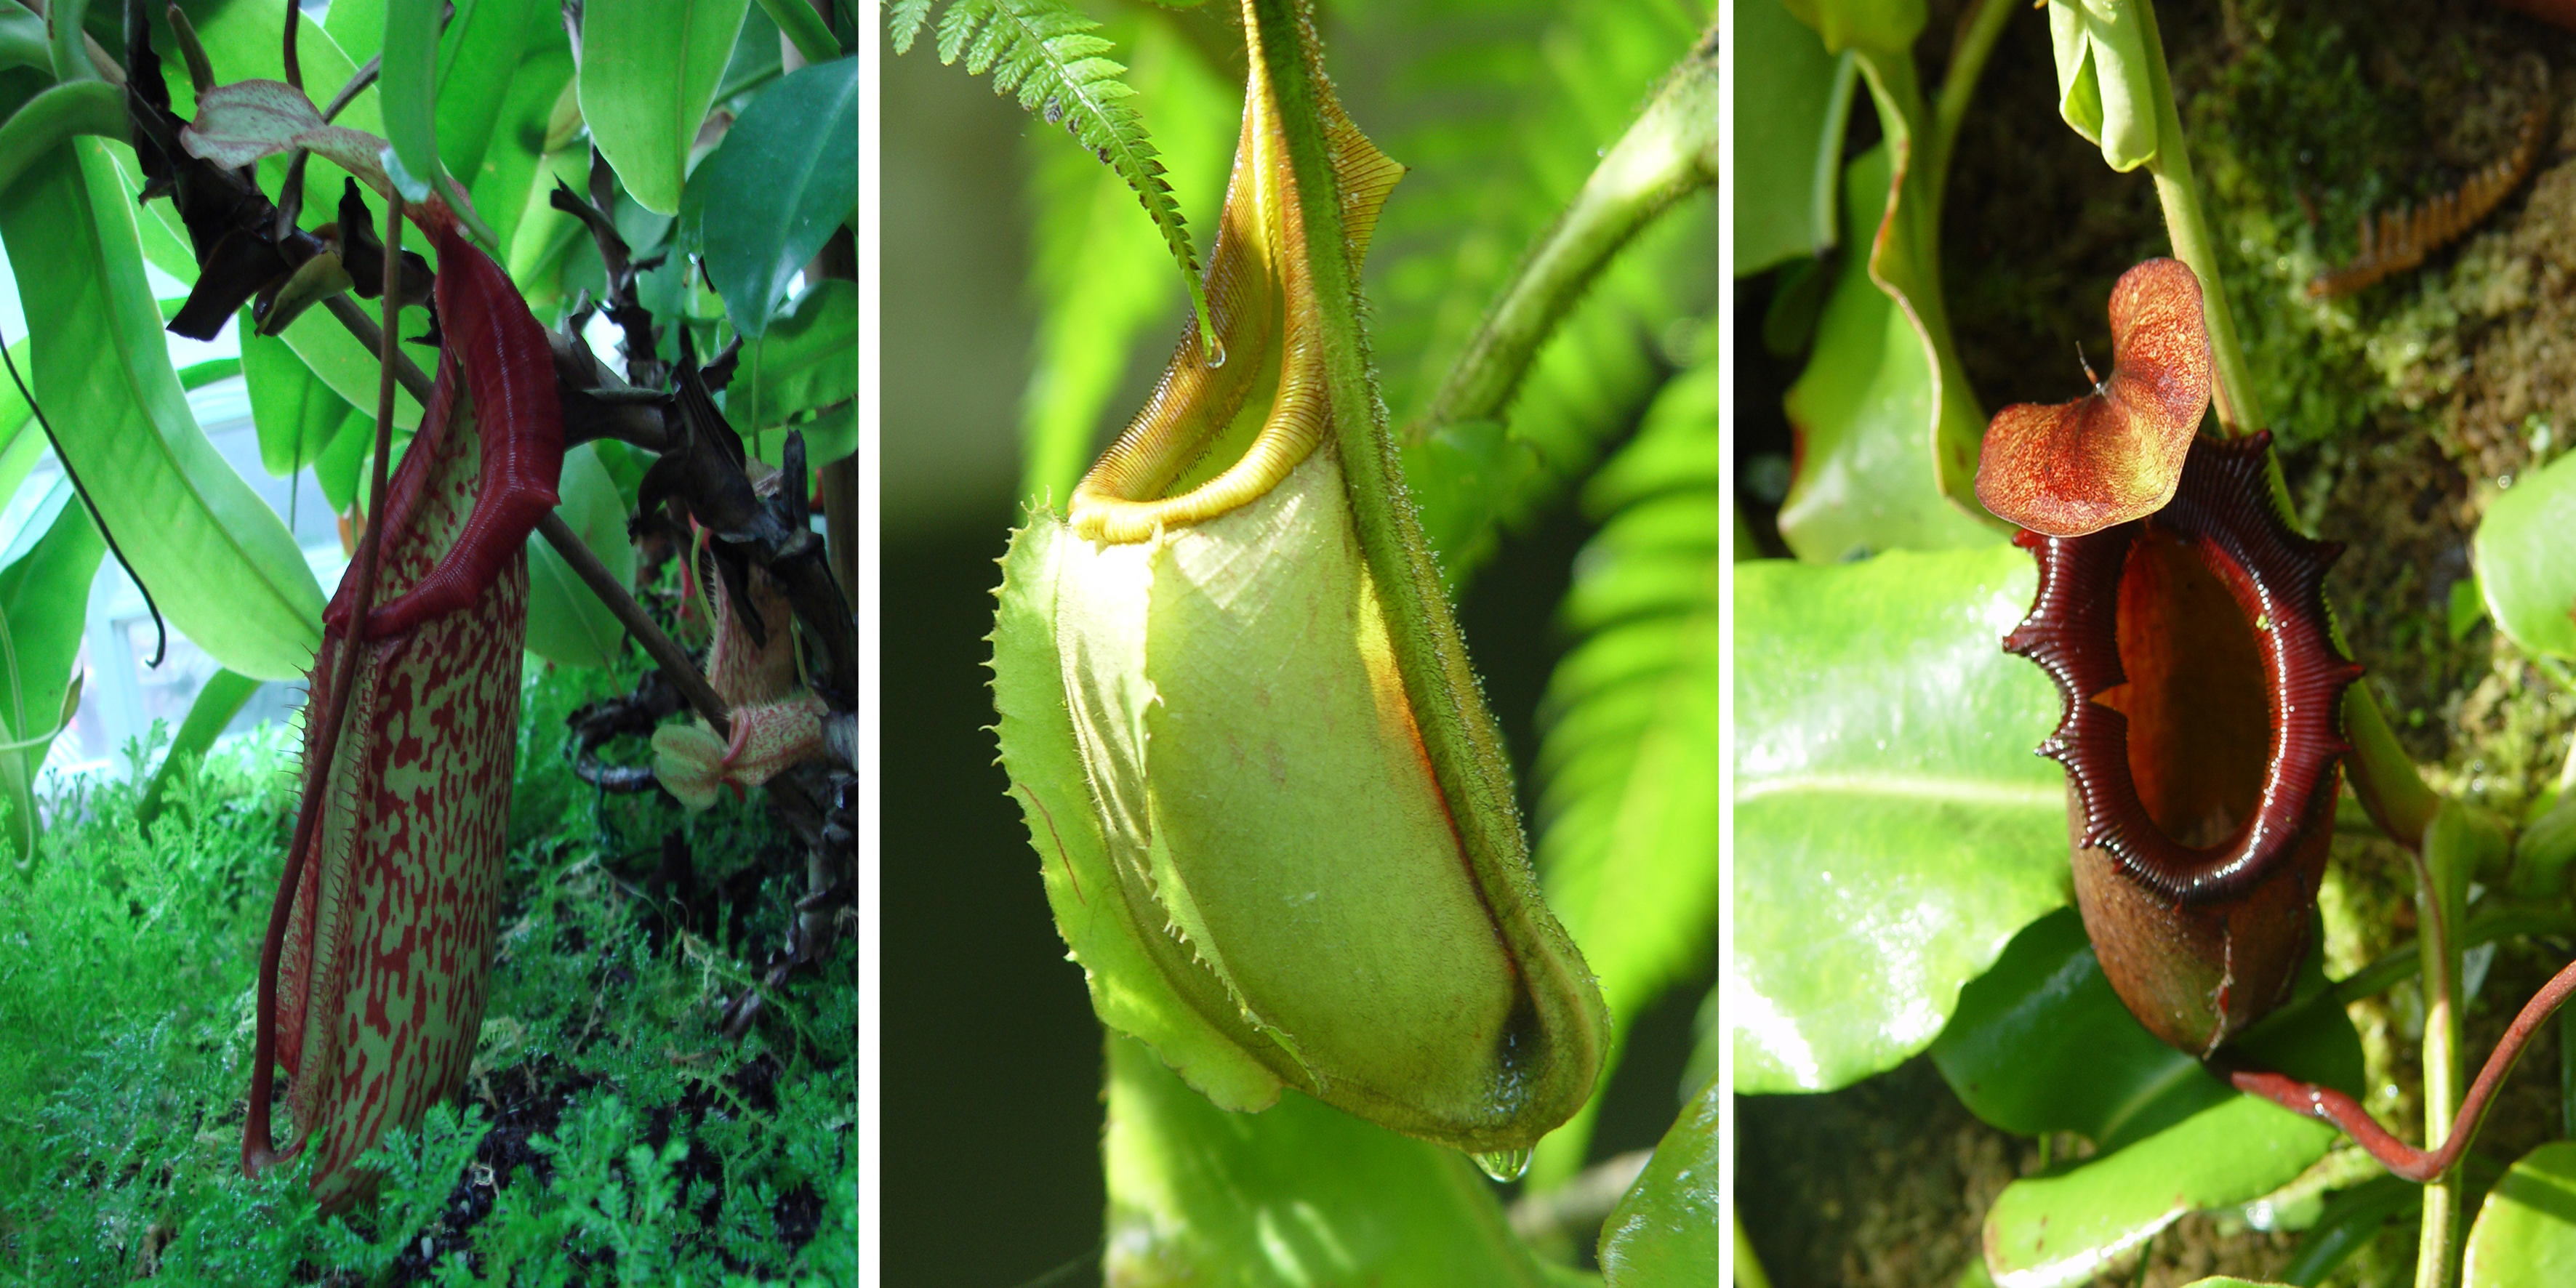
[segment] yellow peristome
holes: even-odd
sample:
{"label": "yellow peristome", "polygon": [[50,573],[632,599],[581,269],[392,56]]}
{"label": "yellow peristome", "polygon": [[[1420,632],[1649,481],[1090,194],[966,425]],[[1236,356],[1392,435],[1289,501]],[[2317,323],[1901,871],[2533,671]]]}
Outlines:
{"label": "yellow peristome", "polygon": [[[1309,250],[1276,105],[1261,61],[1254,59],[1237,151],[1206,280],[1210,318],[1231,361],[1213,366],[1193,319],[1147,404],[1078,485],[1070,499],[1067,516],[1076,531],[1091,539],[1122,543],[1148,540],[1156,531],[1204,521],[1249,503],[1285,478],[1329,433],[1329,404],[1315,288],[1304,268]],[[1354,270],[1364,256],[1377,214],[1403,169],[1382,153],[1327,99],[1325,129],[1341,203],[1347,254]],[[1167,496],[1248,434],[1237,459],[1201,482]],[[1252,395],[1276,382],[1268,407],[1250,406]]]}

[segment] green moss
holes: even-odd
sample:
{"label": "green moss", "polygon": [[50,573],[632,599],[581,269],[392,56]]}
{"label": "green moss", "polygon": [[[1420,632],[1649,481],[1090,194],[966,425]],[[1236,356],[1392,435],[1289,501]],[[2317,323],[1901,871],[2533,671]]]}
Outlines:
{"label": "green moss", "polygon": [[[297,1168],[251,1183],[237,1170],[257,958],[293,806],[290,735],[279,730],[229,745],[176,776],[166,810],[147,837],[134,826],[131,788],[85,784],[43,804],[54,825],[25,875],[0,874],[0,1029],[26,1038],[0,1044],[0,1283],[106,1284],[149,1275],[174,1283],[843,1283],[855,1281],[855,968],[850,942],[769,998],[748,1038],[736,1045],[716,1031],[722,1004],[753,984],[803,888],[803,857],[754,798],[691,818],[658,793],[604,797],[571,775],[562,717],[581,702],[630,686],[634,675],[532,669],[525,697],[502,936],[485,1031],[461,1111],[445,1106],[382,1148],[387,1179],[377,1205],[340,1223],[316,1216]],[[664,837],[675,830],[693,842],[696,899],[653,898]]]}

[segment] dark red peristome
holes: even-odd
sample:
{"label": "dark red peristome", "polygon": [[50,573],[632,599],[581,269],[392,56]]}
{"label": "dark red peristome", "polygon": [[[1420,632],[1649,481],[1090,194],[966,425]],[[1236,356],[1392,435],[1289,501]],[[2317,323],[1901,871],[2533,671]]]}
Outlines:
{"label": "dark red peristome", "polygon": [[[2067,769],[2077,897],[2106,975],[2137,1017],[2168,1044],[2204,1056],[2285,999],[2306,946],[2308,911],[2327,851],[2342,739],[2341,693],[2362,671],[2334,642],[2321,580],[2341,546],[2305,539],[2284,521],[2270,491],[2268,434],[2234,442],[2194,440],[2173,500],[2151,516],[2069,539],[2024,532],[2016,540],[2038,557],[2040,577],[2034,609],[2003,644],[2048,671],[2065,701],[2062,722],[2038,750]],[[2250,771],[2242,788],[2190,781],[2220,777],[2231,760]],[[2259,793],[2246,789],[2259,762]],[[2187,742],[2205,730],[2214,746]]]}
{"label": "dark red peristome", "polygon": [[[452,216],[434,202],[412,207],[440,253],[434,293],[444,348],[460,357],[482,443],[479,496],[458,542],[431,574],[406,593],[370,611],[367,636],[381,640],[472,604],[500,573],[503,563],[522,549],[538,521],[555,507],[564,451],[562,421],[550,344],[504,271],[458,233]],[[388,527],[401,518],[413,500],[399,491],[388,497]]]}

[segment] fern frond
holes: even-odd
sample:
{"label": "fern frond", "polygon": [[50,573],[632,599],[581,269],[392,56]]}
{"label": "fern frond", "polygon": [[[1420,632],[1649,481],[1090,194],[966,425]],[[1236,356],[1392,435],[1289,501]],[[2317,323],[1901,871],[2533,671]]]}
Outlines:
{"label": "fern frond", "polygon": [[[1726,449],[1718,427],[1723,394],[1712,344],[1708,359],[1662,387],[1638,436],[1593,477],[1583,496],[1586,511],[1607,520],[1582,553],[1559,619],[1582,640],[1556,667],[1542,704],[1538,861],[1549,903],[1584,950],[1620,1033],[1667,990],[1700,969],[1716,940],[1719,889],[1720,657],[1724,636],[1721,547],[1732,509],[1718,472]],[[1541,1165],[1552,1172],[1579,1164],[1589,1121],[1580,1117],[1541,1146]]]}
{"label": "fern frond", "polygon": [[1396,419],[1431,436],[1407,444],[1406,468],[1446,574],[1459,586],[1496,550],[1502,532],[1523,528],[1597,464],[1606,445],[1631,426],[1673,370],[1662,341],[1671,328],[1719,298],[1714,202],[1697,199],[1663,217],[1618,256],[1534,363],[1502,422],[1423,423],[1435,393],[1526,253],[1577,194],[1606,148],[1619,138],[1664,76],[1698,41],[1707,6],[1666,0],[1610,5],[1550,0],[1445,0],[1353,15],[1361,41],[1395,47],[1444,46],[1398,75],[1391,98],[1420,115],[1387,134],[1412,169],[1381,222],[1370,285],[1383,394]]}
{"label": "fern frond", "polygon": [[[1195,250],[1159,155],[1131,98],[1136,91],[1123,80],[1127,67],[1105,55],[1113,44],[1095,33],[1100,24],[1064,0],[956,0],[942,13],[936,34],[937,52],[944,66],[963,62],[970,75],[991,75],[996,94],[1014,94],[1022,108],[1062,126],[1135,192],[1183,273],[1203,336],[1213,334]],[[928,17],[929,0],[899,0],[889,14],[898,53],[903,52]]]}
{"label": "fern frond", "polygon": [[[1119,178],[1087,157],[1033,131],[1024,144],[1030,169],[1025,198],[1031,213],[1029,292],[1039,316],[1021,410],[1022,500],[1062,506],[1098,449],[1104,431],[1114,429],[1111,404],[1131,374],[1133,350],[1170,342],[1174,292],[1161,267],[1167,254],[1149,225],[1136,219],[1133,198]],[[1129,81],[1160,113],[1158,140],[1184,211],[1213,212],[1221,199],[1240,106],[1241,82],[1213,66],[1163,13],[1147,10],[1117,21],[1104,31],[1133,52]]]}
{"label": "fern frond", "polygon": [[894,52],[899,55],[907,53],[927,19],[931,0],[895,0],[888,8],[890,39]]}

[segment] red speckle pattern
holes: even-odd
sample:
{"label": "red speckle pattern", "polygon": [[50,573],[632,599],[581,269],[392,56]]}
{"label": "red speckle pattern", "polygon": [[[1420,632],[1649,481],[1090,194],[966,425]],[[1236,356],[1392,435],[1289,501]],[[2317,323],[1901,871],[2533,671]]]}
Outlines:
{"label": "red speckle pattern", "polygon": [[[522,529],[502,547],[469,553],[494,497],[492,455],[529,431],[524,423],[485,416],[483,434],[474,433],[485,387],[493,330],[453,324],[420,437],[389,485],[377,600],[429,606],[398,635],[370,637],[344,675],[356,688],[327,780],[306,766],[306,790],[328,792],[298,886],[278,975],[277,1052],[291,1079],[287,1102],[299,1135],[319,1149],[312,1186],[326,1209],[346,1205],[373,1184],[351,1161],[463,1083],[486,1004],[513,766],[528,591]],[[328,614],[308,711],[325,711],[347,661],[354,578],[344,580]],[[487,312],[527,313],[504,277],[498,298],[475,301]],[[441,273],[442,318],[463,317],[464,309]],[[560,422],[542,430],[560,457]],[[441,251],[450,272],[461,257]],[[503,402],[515,417],[529,404]],[[461,593],[456,610],[438,608]]]}

